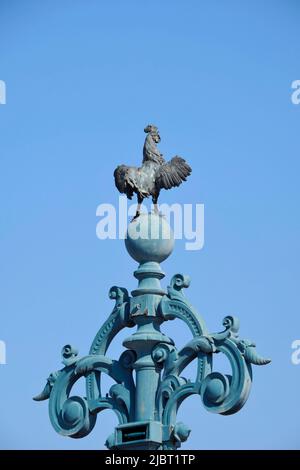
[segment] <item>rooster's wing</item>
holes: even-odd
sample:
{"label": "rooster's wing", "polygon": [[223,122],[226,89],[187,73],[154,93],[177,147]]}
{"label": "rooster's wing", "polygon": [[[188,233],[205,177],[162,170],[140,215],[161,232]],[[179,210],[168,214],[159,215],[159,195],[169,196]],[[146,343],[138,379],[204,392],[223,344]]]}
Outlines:
{"label": "rooster's wing", "polygon": [[160,166],[156,172],[155,177],[156,187],[159,189],[170,189],[173,187],[179,186],[183,181],[186,181],[186,177],[190,175],[192,171],[191,167],[188,165],[184,159],[178,156],[175,156],[168,162]]}

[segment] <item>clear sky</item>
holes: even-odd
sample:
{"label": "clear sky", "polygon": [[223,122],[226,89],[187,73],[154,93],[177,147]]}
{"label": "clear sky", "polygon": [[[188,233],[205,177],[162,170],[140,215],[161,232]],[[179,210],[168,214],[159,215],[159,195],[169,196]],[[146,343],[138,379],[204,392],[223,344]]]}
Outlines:
{"label": "clear sky", "polygon": [[[118,0],[28,1],[0,0],[0,77],[7,85],[7,105],[0,105],[1,252],[0,339],[7,343],[7,365],[0,365],[0,449],[101,449],[117,420],[112,412],[100,413],[95,430],[84,439],[76,440],[60,437],[51,427],[46,403],[34,403],[31,398],[42,390],[49,373],[61,367],[60,348],[67,343],[77,345],[81,355],[87,354],[94,335],[113,307],[106,293],[113,284],[133,289],[137,283],[131,274],[137,266],[124,249],[124,241],[100,240],[96,237],[96,207],[103,202],[117,204],[118,196],[111,176],[118,163],[138,164],[141,157],[145,125],[152,122],[159,126],[162,139],[160,149],[167,159],[178,153],[187,159],[194,169],[188,184],[162,195],[162,202],[201,203],[205,204],[205,245],[201,251],[185,251],[183,242],[177,241],[174,253],[163,265],[166,275],[164,287],[174,273],[183,272],[191,275],[192,283],[186,294],[205,318],[210,331],[222,330],[222,318],[227,314],[238,315],[241,323],[241,336],[254,340],[260,353],[273,359],[272,365],[255,367],[252,392],[246,405],[238,414],[225,417],[206,413],[199,397],[189,398],[182,407],[178,417],[193,428],[184,449],[266,448],[300,448],[300,367],[291,363],[291,342],[300,338],[299,299],[299,202],[299,141],[300,107],[291,103],[291,82],[300,78],[299,2],[295,0],[249,1]],[[188,330],[172,322],[163,329],[182,346],[189,338]],[[112,357],[119,357],[124,333],[109,350]],[[84,392],[83,383],[74,391]]]}

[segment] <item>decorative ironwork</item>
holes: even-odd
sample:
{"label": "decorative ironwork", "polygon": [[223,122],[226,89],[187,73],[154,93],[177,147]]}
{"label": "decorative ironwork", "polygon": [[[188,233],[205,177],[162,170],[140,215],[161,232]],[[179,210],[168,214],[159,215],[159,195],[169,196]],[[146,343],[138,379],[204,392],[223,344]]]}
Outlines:
{"label": "decorative ironwork", "polygon": [[[174,275],[166,292],[159,283],[164,276],[159,264],[170,255],[174,246],[174,236],[164,217],[158,213],[157,202],[161,189],[169,189],[182,183],[191,174],[191,167],[181,158],[177,156],[167,163],[157,148],[160,138],[157,127],[149,124],[145,129],[147,135],[144,146],[142,167],[138,168],[121,165],[114,172],[116,187],[130,199],[136,192],[139,203],[135,217],[129,225],[125,242],[128,253],[140,265],[133,275],[138,279],[138,287],[129,295],[125,288],[115,286],[110,289],[109,297],[116,301],[112,312],[96,335],[87,356],[79,357],[76,349],[69,344],[62,348],[63,368],[49,375],[44,390],[33,399],[40,402],[49,399],[49,414],[52,425],[58,433],[74,438],[84,437],[92,431],[99,412],[109,408],[116,413],[119,424],[106,441],[108,449],[149,449],[158,450],[177,449],[188,438],[191,431],[185,424],[176,421],[178,409],[184,400],[194,394],[200,395],[204,406],[208,411],[225,415],[235,413],[241,409],[249,396],[252,379],[252,365],[265,365],[271,361],[258,355],[254,342],[239,338],[239,320],[232,316],[227,316],[223,321],[224,330],[219,333],[209,333],[203,319],[188,301],[183,292],[190,284],[190,278],[182,274]],[[189,328],[192,338],[181,350],[177,350],[174,341],[160,331],[161,324],[170,320],[183,321]],[[122,329],[136,327],[136,331],[122,342],[126,349],[117,360],[106,355],[109,345]],[[223,374],[213,369],[214,355],[219,353],[224,354],[231,365],[231,374]],[[144,198],[151,196],[155,207],[154,214],[140,214],[140,205]],[[80,378],[86,381],[86,397],[72,396],[72,387]],[[193,381],[185,379],[182,373],[193,360],[197,360],[197,372]],[[101,377],[103,373],[108,375],[116,382],[107,393],[102,394]]]}
{"label": "decorative ironwork", "polygon": [[[200,395],[206,411],[227,415],[235,413],[240,410],[248,398],[252,381],[252,365],[264,365],[271,361],[258,355],[253,341],[239,339],[239,319],[228,315],[223,321],[224,329],[219,333],[209,333],[203,319],[190,304],[183,292],[190,284],[189,277],[181,274],[174,275],[166,292],[160,287],[160,280],[164,277],[159,262],[169,256],[173,248],[173,240],[133,240],[129,227],[126,243],[129,252],[140,264],[134,275],[139,280],[138,287],[130,296],[125,288],[113,286],[108,295],[116,302],[112,312],[97,334],[87,356],[79,357],[76,349],[69,344],[62,348],[63,368],[51,374],[42,393],[33,399],[39,401],[49,399],[49,412],[52,425],[58,433],[74,438],[84,437],[92,431],[99,411],[110,409],[116,413],[119,423],[114,432],[107,438],[106,446],[111,449],[176,449],[189,438],[190,430],[185,424],[176,422],[177,413],[182,401],[194,394]],[[178,351],[173,341],[160,331],[161,324],[171,320],[184,321],[191,331],[191,340]],[[108,345],[122,329],[136,326],[137,330],[122,343],[127,348],[117,360],[106,356]],[[214,354],[225,354],[231,366],[232,374],[223,374],[213,368]],[[131,224],[150,222],[164,227],[166,223],[162,215],[151,214],[141,216]],[[86,397],[72,396],[72,386],[80,379],[86,380]],[[195,359],[198,365],[194,381],[186,380],[182,374],[187,366]],[[103,395],[101,387],[101,377],[103,373],[109,375],[116,383]],[[151,254],[155,251],[155,262]],[[159,243],[159,249],[153,249]]]}

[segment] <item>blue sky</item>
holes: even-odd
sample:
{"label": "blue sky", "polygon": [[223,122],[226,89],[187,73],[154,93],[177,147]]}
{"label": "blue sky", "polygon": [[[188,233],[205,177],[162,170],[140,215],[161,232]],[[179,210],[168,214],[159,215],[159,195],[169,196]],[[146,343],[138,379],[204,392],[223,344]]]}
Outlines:
{"label": "blue sky", "polygon": [[[280,1],[150,1],[32,1],[0,0],[0,77],[7,85],[7,105],[0,105],[1,253],[0,339],[7,343],[7,365],[0,365],[0,449],[100,449],[116,422],[114,415],[107,412],[100,414],[94,431],[84,439],[74,440],[57,435],[50,425],[46,403],[37,404],[30,399],[41,390],[49,373],[60,368],[60,348],[67,343],[77,345],[81,355],[86,354],[97,330],[113,307],[106,293],[113,284],[133,289],[136,283],[132,273],[136,266],[126,253],[123,241],[99,240],[96,236],[96,207],[103,202],[117,204],[118,196],[111,174],[118,163],[138,164],[141,157],[145,125],[152,122],[159,126],[162,139],[160,150],[168,158],[178,153],[186,158],[194,169],[188,184],[162,195],[163,202],[201,203],[205,204],[205,247],[198,252],[185,251],[183,241],[177,241],[174,253],[162,266],[166,273],[165,286],[174,273],[183,272],[191,276],[192,282],[186,295],[205,318],[210,331],[221,330],[223,316],[233,313],[241,319],[241,336],[255,340],[260,354],[272,357],[272,365],[255,369],[252,393],[244,408],[236,415],[225,417],[206,413],[199,397],[190,398],[183,405],[178,417],[193,428],[185,449],[255,448],[259,449],[300,448],[300,408],[299,397],[300,367],[291,363],[291,342],[300,338],[299,295],[299,202],[299,137],[300,107],[291,103],[291,82],[300,78],[299,4],[296,0]],[[163,329],[182,346],[189,338],[189,332],[173,321]],[[119,357],[124,333],[110,349],[110,355]],[[83,383],[76,391],[84,393]]]}

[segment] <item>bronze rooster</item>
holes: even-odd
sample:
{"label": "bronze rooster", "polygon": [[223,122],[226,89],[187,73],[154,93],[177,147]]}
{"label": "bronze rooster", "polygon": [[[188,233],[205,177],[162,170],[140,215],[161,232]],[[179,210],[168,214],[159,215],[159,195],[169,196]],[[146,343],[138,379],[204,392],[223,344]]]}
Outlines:
{"label": "bronze rooster", "polygon": [[180,185],[191,173],[192,169],[182,157],[175,156],[167,163],[158,149],[157,144],[161,141],[157,126],[149,125],[143,130],[147,134],[143,149],[143,159],[142,166],[138,168],[124,165],[119,165],[114,172],[115,184],[120,193],[126,194],[128,199],[132,199],[134,192],[137,196],[138,204],[135,219],[140,215],[140,210],[143,200],[151,196],[155,211],[157,212],[157,202],[161,189],[169,189]]}

